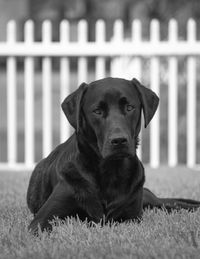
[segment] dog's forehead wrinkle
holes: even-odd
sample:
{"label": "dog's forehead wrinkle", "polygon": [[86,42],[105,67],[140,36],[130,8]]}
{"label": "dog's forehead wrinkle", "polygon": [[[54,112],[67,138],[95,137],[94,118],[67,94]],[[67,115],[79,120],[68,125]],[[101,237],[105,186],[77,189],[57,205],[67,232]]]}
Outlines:
{"label": "dog's forehead wrinkle", "polygon": [[137,100],[137,98],[133,98],[138,94],[135,92],[126,84],[121,87],[116,84],[112,85],[111,84],[107,85],[104,85],[92,83],[89,88],[85,96],[85,103],[90,104],[97,104],[101,102],[110,103],[118,103],[121,98],[125,99],[130,102]]}
{"label": "dog's forehead wrinkle", "polygon": [[92,91],[90,92],[95,92],[97,91],[98,93],[106,91],[111,89],[112,87],[112,90],[116,90],[121,91],[123,87],[123,91],[124,90],[128,89],[130,85],[130,81],[122,79],[116,78],[105,78],[107,79],[103,79],[95,81],[89,84],[88,90]]}
{"label": "dog's forehead wrinkle", "polygon": [[103,98],[104,102],[109,103],[107,104],[111,103],[115,103],[119,101],[118,100],[121,98],[122,94],[121,92],[115,89],[113,89],[112,87],[106,91],[103,95]]}

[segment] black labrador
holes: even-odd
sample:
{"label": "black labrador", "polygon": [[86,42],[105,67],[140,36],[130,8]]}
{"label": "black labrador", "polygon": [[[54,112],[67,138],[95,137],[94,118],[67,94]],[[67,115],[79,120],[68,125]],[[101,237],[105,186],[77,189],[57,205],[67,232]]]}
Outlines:
{"label": "black labrador", "polygon": [[152,208],[164,208],[168,211],[183,208],[191,210],[200,207],[200,202],[186,199],[164,199],[156,197],[152,192],[143,187],[145,181],[144,168],[136,153],[138,142],[138,136],[141,126],[141,114],[143,110],[145,127],[149,124],[158,106],[159,99],[155,93],[142,85],[135,79],[130,81],[117,78],[107,78],[87,84],[83,83],[78,89],[66,98],[62,104],[62,108],[68,120],[75,130],[74,134],[64,143],[60,145],[46,158],[39,162],[32,174],[27,193],[27,202],[29,208],[35,217],[28,228],[33,232],[37,232],[39,225],[42,230],[51,228],[50,222],[55,216],[63,219],[69,216],[77,216],[82,220],[88,219],[88,221],[100,222],[103,217],[105,221],[123,221],[141,218],[143,209],[147,207]]}

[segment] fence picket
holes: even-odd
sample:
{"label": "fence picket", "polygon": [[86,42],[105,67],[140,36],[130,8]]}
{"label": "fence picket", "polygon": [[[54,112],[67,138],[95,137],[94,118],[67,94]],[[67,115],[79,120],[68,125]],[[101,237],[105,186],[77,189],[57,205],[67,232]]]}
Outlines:
{"label": "fence picket", "polygon": [[[104,37],[106,36],[105,33],[106,33],[105,28],[105,22],[102,20],[98,20],[96,23],[96,38],[95,36],[96,43],[100,45],[105,42],[106,38]],[[97,57],[96,60],[95,78],[97,80],[105,77],[106,73],[106,65],[105,61],[106,61],[104,57]]]}
{"label": "fence picket", "polygon": [[[190,167],[194,167],[194,166],[196,162],[196,68],[196,58],[194,57],[188,57],[187,62],[187,166]],[[187,35],[188,45],[189,43],[192,49],[192,45],[196,42],[196,25],[195,20],[191,19],[188,21],[187,28]]]}
{"label": "fence picket", "polygon": [[[176,57],[170,57],[169,60],[169,70],[168,75],[169,79],[169,92],[168,99],[170,103],[170,105],[168,105],[168,163],[170,167],[176,166],[178,161],[177,148],[178,143],[177,142],[177,137],[178,131],[177,127],[178,123],[178,84],[177,80],[178,66],[178,62]],[[178,30],[176,21],[173,18],[169,23],[169,40],[172,44],[176,44],[178,40]]]}
{"label": "fence picket", "polygon": [[[113,48],[118,48],[118,44],[119,46],[123,40],[124,30],[123,26],[123,22],[120,20],[116,20],[114,24],[113,31],[113,37],[112,41],[114,44]],[[123,70],[123,66],[124,56],[120,57],[112,58],[111,63],[110,71],[110,75],[113,77],[124,77]]]}
{"label": "fence picket", "polygon": [[[159,106],[158,109],[150,125],[150,165],[154,168],[158,167],[160,163],[160,139],[159,132],[160,134],[159,119],[159,109],[160,111]],[[159,58],[157,57],[152,57],[150,60],[150,85],[152,90],[159,96],[159,91],[160,93],[159,86],[160,83],[159,78]],[[159,28],[159,24],[157,20],[152,20],[151,24],[150,25],[150,38],[151,42],[155,44],[155,48],[159,40],[159,33],[160,35]]]}
{"label": "fence picket", "polygon": [[[88,65],[87,58],[82,56],[83,57],[78,58],[78,84],[79,86],[82,82],[86,82],[87,80],[88,69],[87,68]],[[84,45],[87,41],[88,35],[88,31],[87,22],[85,20],[81,20],[78,24],[78,40],[79,46],[81,49],[83,43]]]}
{"label": "fence picket", "polygon": [[[17,160],[16,152],[17,148],[17,114],[16,93],[16,89],[17,75],[16,58],[12,56],[7,58],[7,110],[8,120],[7,124],[8,138],[8,165],[11,166],[15,164]],[[16,22],[14,21],[10,21],[7,26],[7,43],[10,48],[14,48],[16,40]]]}
{"label": "fence picket", "polygon": [[[141,22],[138,20],[134,20],[132,23],[132,34],[131,32],[132,37],[133,47],[140,43],[142,40],[142,35]],[[136,78],[140,81],[142,80],[142,62],[141,57],[134,57],[131,62],[130,66],[132,69],[132,75],[130,75],[131,78],[135,77]],[[141,126],[141,131],[139,135],[140,143],[140,144],[138,147],[137,153],[139,158],[142,159],[142,128]]]}
{"label": "fence picket", "polygon": [[[69,58],[65,57],[62,57],[60,61],[60,103],[62,103],[65,98],[70,94],[70,67]],[[67,121],[65,116],[62,110],[61,109],[60,118],[60,141],[61,143],[65,141],[70,135],[70,126],[68,121]],[[66,21],[62,21],[60,25],[60,41],[63,46],[67,47],[67,44],[69,44],[69,33],[70,35],[69,26],[69,22],[65,20]]]}
{"label": "fence picket", "polygon": [[[134,20],[132,24],[132,37],[133,47],[139,44],[142,40],[142,35],[141,22],[138,20]],[[142,62],[141,57],[134,57],[132,62],[131,66],[133,70],[131,77],[135,76],[138,80],[141,80],[142,72]]]}
{"label": "fence picket", "polygon": [[[50,57],[44,57],[42,61],[42,83],[43,93],[42,97],[43,105],[43,156],[46,157],[49,153],[51,151],[52,145],[52,93],[52,62]],[[52,36],[52,29],[50,21],[44,21],[42,27],[42,36],[43,44],[44,48],[48,48],[51,42]]]}
{"label": "fence picket", "polygon": [[[33,57],[26,57],[25,60],[24,68],[24,72],[25,104],[24,111],[25,109],[25,161],[26,165],[30,167],[30,166],[34,164],[34,61]],[[32,21],[27,21],[25,24],[24,33],[25,43],[27,44],[27,48],[34,40],[34,25]]]}

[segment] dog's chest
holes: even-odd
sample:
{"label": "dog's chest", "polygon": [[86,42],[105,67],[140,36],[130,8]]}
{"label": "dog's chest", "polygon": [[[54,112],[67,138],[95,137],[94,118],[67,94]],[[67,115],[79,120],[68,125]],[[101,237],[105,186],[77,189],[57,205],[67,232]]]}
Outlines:
{"label": "dog's chest", "polygon": [[109,203],[114,201],[114,200],[118,199],[126,193],[128,192],[130,176],[130,168],[126,168],[120,164],[116,162],[116,164],[112,164],[107,166],[107,167],[102,168],[101,175],[99,183],[100,183],[100,195],[102,202],[102,203],[109,204]]}

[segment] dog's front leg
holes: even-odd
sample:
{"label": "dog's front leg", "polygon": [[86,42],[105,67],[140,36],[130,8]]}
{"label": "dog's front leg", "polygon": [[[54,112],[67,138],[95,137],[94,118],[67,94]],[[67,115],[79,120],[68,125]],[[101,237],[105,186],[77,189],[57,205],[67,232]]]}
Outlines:
{"label": "dog's front leg", "polygon": [[73,196],[73,191],[69,185],[64,181],[60,181],[55,187],[52,193],[44,204],[39,210],[37,213],[29,226],[29,230],[36,235],[38,231],[38,227],[40,227],[43,232],[44,229],[51,230],[52,227],[49,221],[53,219],[55,217],[64,218],[68,216],[72,213],[72,211],[76,209],[77,206]]}

